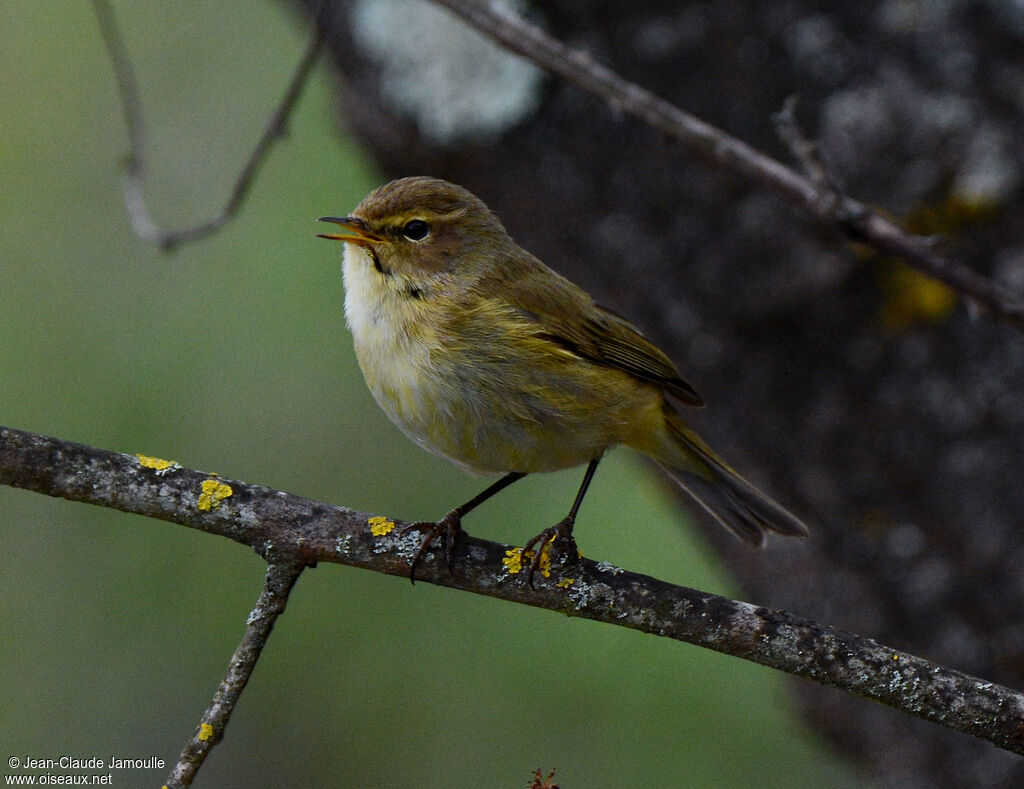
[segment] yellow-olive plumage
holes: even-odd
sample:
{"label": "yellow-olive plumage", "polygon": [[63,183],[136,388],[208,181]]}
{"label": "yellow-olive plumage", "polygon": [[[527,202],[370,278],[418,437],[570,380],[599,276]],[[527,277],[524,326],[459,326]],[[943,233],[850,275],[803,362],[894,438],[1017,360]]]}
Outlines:
{"label": "yellow-olive plumage", "polygon": [[485,204],[465,189],[435,178],[415,177],[394,181],[370,193],[348,217],[324,219],[342,226],[344,233],[323,236],[347,242],[344,255],[345,309],[360,367],[376,400],[396,425],[418,444],[469,471],[510,475],[508,480],[446,516],[445,528],[457,529],[459,518],[490,494],[527,473],[556,470],[590,463],[584,485],[561,531],[570,531],[581,497],[601,455],[616,444],[630,446],[656,459],[705,510],[740,537],[760,545],[767,530],[795,536],[807,533],[803,523],[729,469],[684,422],[675,404],[702,405],[700,397],[681,377],[669,359],[627,321],[595,304],[589,295],[517,245]]}

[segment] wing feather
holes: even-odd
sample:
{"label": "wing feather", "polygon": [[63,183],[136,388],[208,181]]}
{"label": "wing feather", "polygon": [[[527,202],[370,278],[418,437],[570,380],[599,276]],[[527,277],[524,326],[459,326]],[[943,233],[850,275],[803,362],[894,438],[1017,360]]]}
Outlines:
{"label": "wing feather", "polygon": [[[519,276],[509,278],[501,284],[506,296],[517,311],[538,326],[537,334],[588,360],[624,371],[637,378],[660,386],[683,403],[695,406],[703,406],[703,399],[681,376],[669,358],[643,335],[631,322],[596,304],[585,291],[546,267],[542,262],[524,252],[530,260],[519,260],[503,269],[506,274],[511,271],[519,272]],[[538,266],[550,274],[543,289],[529,286]]]}

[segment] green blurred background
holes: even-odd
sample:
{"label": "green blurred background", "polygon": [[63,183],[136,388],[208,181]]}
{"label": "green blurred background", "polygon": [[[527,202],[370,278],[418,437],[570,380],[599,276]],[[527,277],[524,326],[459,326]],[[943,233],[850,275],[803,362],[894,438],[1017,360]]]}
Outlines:
{"label": "green blurred background", "polygon": [[[318,499],[408,519],[436,517],[483,484],[412,446],[380,414],[359,377],[343,318],[338,246],[316,240],[317,216],[344,213],[381,180],[364,154],[338,133],[327,68],[322,65],[283,142],[266,164],[243,214],[212,239],[164,255],[132,235],[121,200],[118,165],[127,148],[112,75],[89,3],[4,2],[0,134],[0,338],[0,423],[120,451],[145,453]],[[197,786],[522,787],[535,767],[556,768],[561,787],[853,787],[861,784],[792,717],[781,677],[767,669],[664,639],[347,568],[324,566],[303,575],[221,743],[201,772]],[[220,679],[260,587],[264,563],[242,546],[173,525],[0,487],[2,596],[0,611],[0,739],[6,756],[157,756],[172,764]],[[219,209],[288,78],[305,41],[299,22],[277,3],[116,3],[142,88],[150,145],[149,201],[158,221],[172,225],[198,222]],[[671,581],[730,595],[737,589],[664,495],[660,481],[631,455],[620,451],[603,465],[582,512],[578,536],[586,554]],[[475,514],[466,525],[474,534],[515,543],[565,514],[581,471],[527,479]],[[167,771],[115,772],[114,786],[157,786]]]}

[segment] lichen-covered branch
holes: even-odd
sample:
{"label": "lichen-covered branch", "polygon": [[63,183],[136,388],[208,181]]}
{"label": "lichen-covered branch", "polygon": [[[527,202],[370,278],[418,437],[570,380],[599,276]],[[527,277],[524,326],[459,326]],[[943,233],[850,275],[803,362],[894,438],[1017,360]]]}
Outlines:
{"label": "lichen-covered branch", "polygon": [[[586,559],[550,568],[544,563],[532,586],[525,582],[525,563],[518,548],[467,536],[459,547],[450,573],[442,551],[427,555],[415,574],[419,580],[631,628],[713,649],[848,691],[955,730],[987,740],[1004,749],[1024,755],[1024,694],[882,645],[870,639],[773,610],[679,586]],[[187,468],[167,460],[107,451],[13,429],[0,428],[0,483],[161,519],[231,538],[252,548],[273,565],[299,567],[316,562],[334,562],[406,577],[421,534],[402,532],[400,522]]]}
{"label": "lichen-covered branch", "polygon": [[268,565],[263,589],[255,606],[246,621],[246,631],[229,664],[228,669],[211,702],[172,770],[165,785],[169,789],[180,789],[191,786],[195,776],[212,748],[221,741],[225,728],[265,646],[278,616],[284,611],[291,589],[306,565],[301,561],[285,561]]}
{"label": "lichen-covered branch", "polygon": [[666,135],[679,140],[720,167],[759,182],[819,220],[841,228],[850,238],[869,245],[884,254],[898,256],[911,266],[944,283],[1020,330],[1024,330],[1024,297],[936,250],[934,240],[908,233],[899,224],[818,180],[802,175],[716,127],[692,115],[598,63],[585,52],[570,47],[497,4],[475,0],[434,0],[504,47],[524,57],[575,86],[604,99],[617,111],[637,118]]}

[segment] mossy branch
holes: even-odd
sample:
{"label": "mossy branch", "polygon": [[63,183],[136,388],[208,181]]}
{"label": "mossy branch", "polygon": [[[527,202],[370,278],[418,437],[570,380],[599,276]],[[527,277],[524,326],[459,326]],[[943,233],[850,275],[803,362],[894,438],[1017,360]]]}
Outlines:
{"label": "mossy branch", "polygon": [[[1024,755],[1024,695],[853,634],[778,611],[671,584],[587,559],[551,569],[549,575],[537,574],[533,589],[526,581],[516,547],[468,537],[459,546],[450,573],[441,550],[427,555],[417,568],[415,579],[626,627],[716,650],[872,699],[912,715],[988,741],[1004,749]],[[113,452],[14,429],[0,428],[0,483],[169,521],[229,538],[252,548],[269,563],[268,588],[277,589],[272,615],[263,620],[263,640],[285,603],[287,591],[304,566],[331,561],[408,578],[410,558],[418,547],[420,532],[403,533],[401,522],[198,471],[150,457]],[[249,671],[259,653],[248,650]],[[260,611],[269,604],[261,596]]]}

